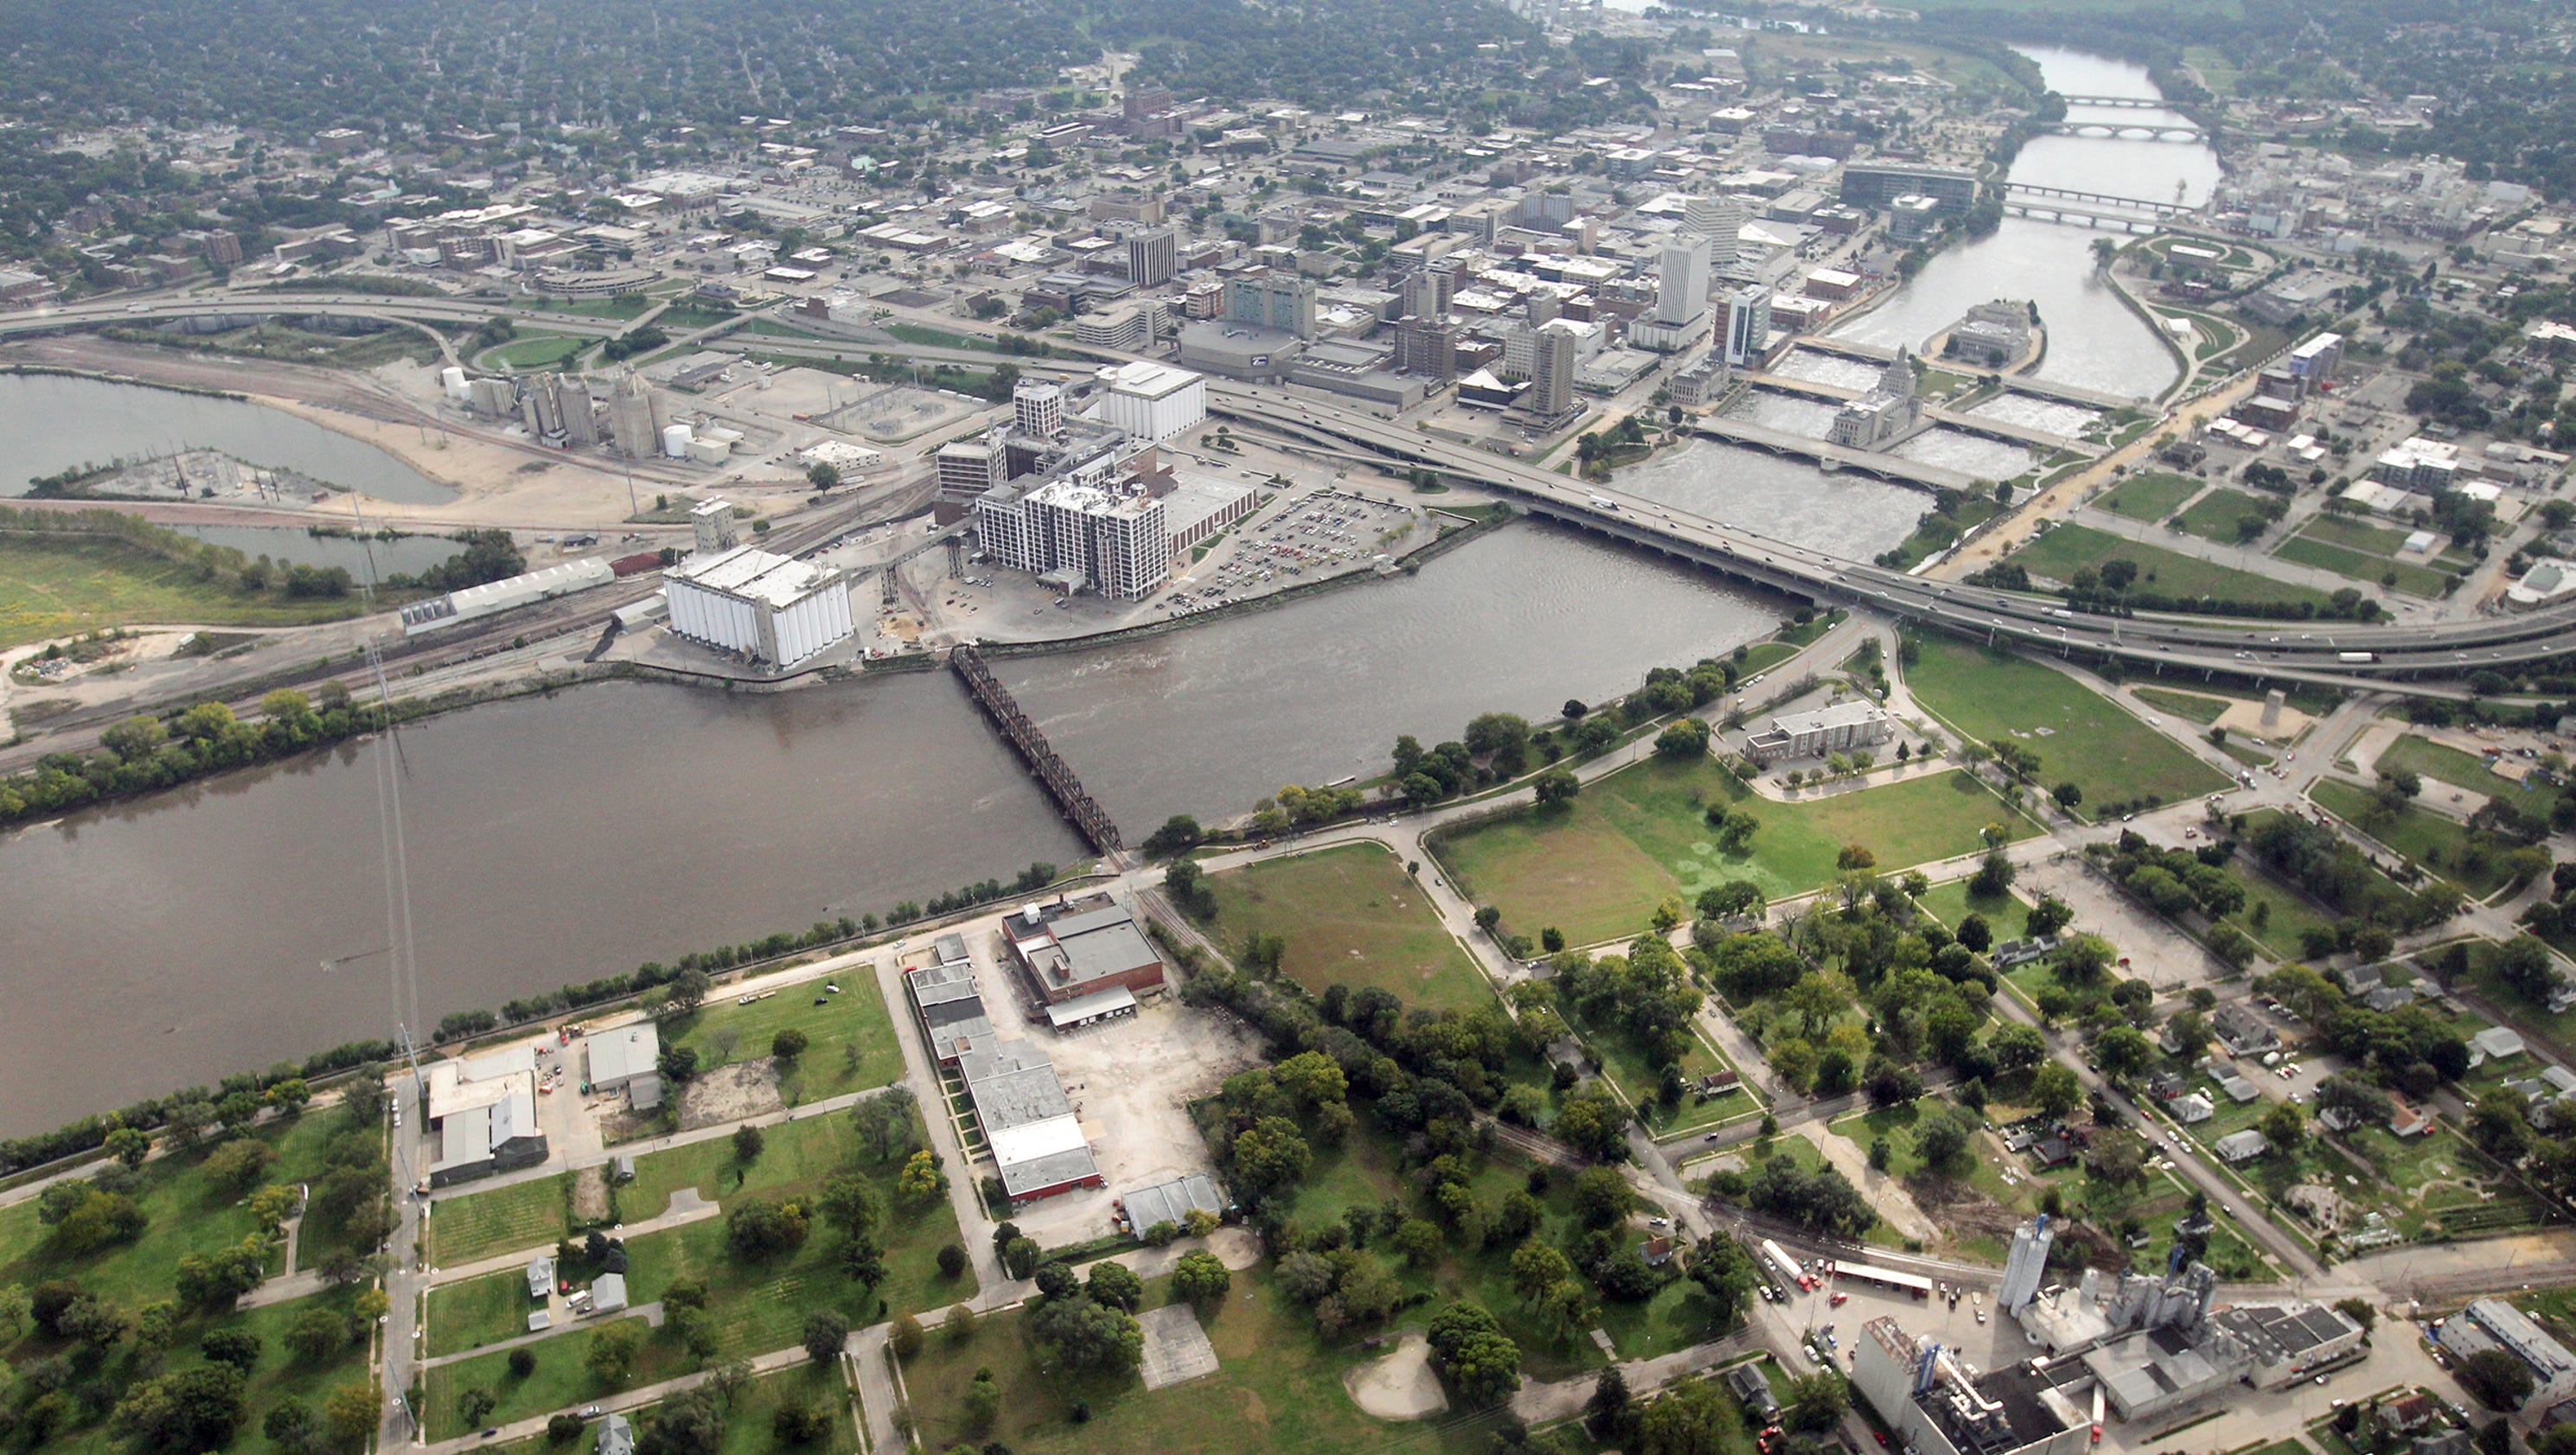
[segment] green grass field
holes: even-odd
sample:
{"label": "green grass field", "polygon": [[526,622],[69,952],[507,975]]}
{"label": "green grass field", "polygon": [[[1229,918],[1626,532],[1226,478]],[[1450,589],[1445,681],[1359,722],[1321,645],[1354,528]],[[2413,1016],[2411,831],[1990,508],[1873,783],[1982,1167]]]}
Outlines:
{"label": "green grass field", "polygon": [[2323,607],[2329,599],[2325,593],[2076,524],[2061,524],[2037,538],[2011,558],[2034,574],[2067,583],[2080,568],[2099,568],[2108,560],[2125,559],[2140,567],[2138,589],[2170,597],[2295,604],[2304,601]]}
{"label": "green grass field", "polygon": [[51,537],[0,537],[0,648],[123,625],[143,623],[290,626],[355,617],[363,611],[360,598],[293,600],[272,592],[241,593],[197,580],[191,569],[118,541]]}
{"label": "green grass field", "polygon": [[2377,813],[2371,791],[2346,782],[2320,778],[2310,789],[2310,798],[2381,842],[2482,898],[2504,885],[2510,877],[2502,862],[2502,845],[2472,833],[2466,825],[2411,804],[2388,816]]}
{"label": "green grass field", "polygon": [[1444,925],[1394,854],[1378,844],[1362,843],[1261,862],[1208,878],[1218,906],[1213,934],[1229,943],[1253,933],[1281,935],[1288,946],[1281,967],[1297,982],[1318,995],[1330,984],[1384,988],[1416,1007],[1466,1010],[1494,1005],[1494,994],[1481,971]]}
{"label": "green grass field", "polygon": [[[423,1378],[420,1417],[433,1441],[469,1434],[476,1427],[465,1419],[459,1402],[467,1391],[479,1388],[492,1392],[496,1402],[485,1423],[495,1425],[572,1408],[615,1390],[646,1384],[688,1372],[686,1353],[667,1338],[655,1338],[641,1319],[614,1319],[578,1325],[528,1346],[534,1354],[537,1367],[523,1379],[508,1374],[506,1352],[497,1351],[431,1367]],[[584,1355],[601,1328],[628,1322],[645,1336],[628,1379],[615,1385],[602,1383],[584,1365]]]}
{"label": "green grass field", "polygon": [[702,1066],[768,1056],[776,1033],[794,1027],[808,1036],[808,1048],[781,1075],[782,1094],[790,1106],[887,1084],[902,1076],[905,1066],[877,976],[861,965],[828,980],[843,992],[830,994],[823,979],[787,987],[746,1007],[729,998],[710,1001],[689,1015],[665,1022],[665,1044],[696,1049]]}
{"label": "green grass field", "polygon": [[2286,538],[2272,553],[2277,558],[2334,572],[2364,584],[2381,586],[2424,599],[2440,598],[2450,578],[2441,573],[2419,565],[2394,561],[2319,541],[2303,533]]}
{"label": "green grass field", "polygon": [[2075,781],[2090,804],[2154,797],[2171,801],[2224,787],[2226,778],[2139,719],[2062,673],[2025,658],[1995,656],[1969,645],[1942,638],[1923,638],[1917,663],[1905,669],[1906,680],[1917,700],[1968,737],[1981,742],[2005,737],[2041,757],[2041,782]]}
{"label": "green grass field", "polygon": [[529,1297],[523,1272],[509,1271],[431,1287],[426,1300],[427,1353],[431,1357],[454,1355],[527,1333],[526,1316],[539,1305]]}
{"label": "green grass field", "polygon": [[1961,878],[1934,885],[1915,901],[1919,908],[1953,931],[1970,912],[1984,916],[1999,938],[2016,938],[2021,934],[2028,905],[2011,891],[1995,896],[1980,896],[1970,893],[1970,879]]}
{"label": "green grass field", "polygon": [[[214,1142],[206,1151],[162,1156],[144,1164],[137,1174],[136,1202],[148,1221],[138,1238],[75,1256],[60,1249],[37,1217],[37,1202],[31,1198],[0,1209],[0,1284],[34,1285],[56,1278],[73,1278],[90,1292],[133,1310],[171,1297],[174,1266],[185,1256],[213,1253],[237,1244],[257,1230],[257,1223],[233,1195],[215,1188],[201,1170]],[[328,1141],[346,1123],[327,1111],[261,1127],[254,1135],[279,1153],[261,1181],[286,1183],[319,1177]],[[272,1255],[271,1272],[279,1271],[283,1258]]]}
{"label": "green grass field", "polygon": [[2202,488],[2205,482],[2171,472],[2148,472],[2133,476],[2098,497],[2093,503],[2099,507],[2128,518],[2151,522],[2162,520]]}
{"label": "green grass field", "polygon": [[434,1203],[424,1226],[425,1254],[433,1267],[462,1265],[499,1254],[550,1245],[567,1234],[570,1204],[570,1174],[560,1174]]}
{"label": "green grass field", "polygon": [[520,371],[539,371],[557,368],[599,341],[595,339],[553,335],[535,335],[522,337],[486,351],[479,360],[485,367],[504,368]]}
{"label": "green grass field", "polygon": [[2528,788],[2491,771],[2482,757],[2409,733],[2394,740],[2379,754],[2374,767],[2383,770],[2409,769],[2425,779],[2438,780],[2466,790],[2510,802],[2525,813],[2546,819],[2562,791],[2533,778]]}
{"label": "green grass field", "polygon": [[[2001,821],[2016,838],[2037,830],[1963,773],[1947,771],[1863,791],[1783,804],[1759,797],[1711,760],[1679,764],[1652,759],[1589,785],[1569,807],[1511,811],[1442,837],[1434,849],[1471,899],[1502,907],[1506,928],[1527,934],[1552,924],[1579,945],[1639,934],[1664,896],[1692,900],[1700,890],[1735,879],[1752,880],[1773,900],[1831,884],[1840,848],[1854,842],[1870,846],[1882,872],[1976,851],[1982,827]],[[1704,814],[1712,803],[1750,814],[1760,823],[1748,855],[1735,857],[1716,848]]]}
{"label": "green grass field", "polygon": [[2212,724],[2231,706],[2234,699],[2211,695],[2145,686],[2132,686],[2135,695],[2160,710],[2206,726]]}
{"label": "green grass field", "polygon": [[2264,871],[2239,863],[2238,873],[2246,888],[2246,903],[2230,919],[2255,938],[2273,958],[2288,961],[2302,956],[2302,932],[2313,929],[2332,931],[2333,917]]}
{"label": "green grass field", "polygon": [[[856,1137],[844,1115],[781,1123],[765,1129],[767,1146],[747,1169],[734,1161],[730,1137],[638,1157],[636,1181],[617,1192],[622,1213],[647,1217],[667,1205],[669,1190],[686,1184],[726,1206],[746,1195],[782,1200],[817,1191],[826,1178],[844,1169],[858,1173],[876,1187],[886,1213],[881,1231],[888,1275],[875,1292],[895,1309],[919,1310],[957,1302],[978,1290],[973,1272],[951,1280],[938,1272],[937,1249],[960,1237],[953,1207],[945,1196],[918,1203],[897,1195],[895,1166],[859,1161]],[[805,1312],[827,1304],[845,1309],[858,1324],[873,1310],[837,1272],[837,1236],[818,1228],[799,1252],[768,1265],[746,1265],[728,1254],[722,1218],[646,1235],[630,1244],[630,1297],[638,1304],[655,1299],[671,1279],[692,1273],[707,1278],[715,1296],[710,1308],[725,1335],[728,1354],[762,1352],[792,1344]],[[972,1169],[951,1168],[950,1176],[972,1176]]]}
{"label": "green grass field", "polygon": [[[792,1450],[801,1455],[851,1455],[860,1448],[851,1420],[849,1388],[836,1365],[799,1364],[755,1379],[724,1409],[723,1436],[712,1455],[769,1455]],[[776,1439],[773,1422],[779,1411],[792,1401],[808,1406],[830,1418],[830,1432],[807,1445],[789,1446]],[[598,1423],[592,1422],[577,1443],[558,1447],[536,1439],[520,1455],[595,1455]],[[658,1403],[630,1412],[640,1430],[647,1428]],[[494,1455],[515,1451],[515,1447],[504,1445]]]}
{"label": "green grass field", "polygon": [[2217,487],[2203,495],[2178,517],[2177,521],[2185,532],[2214,542],[2233,544],[2240,540],[2239,521],[2246,517],[2257,515],[2263,502],[2255,496],[2228,487]]}

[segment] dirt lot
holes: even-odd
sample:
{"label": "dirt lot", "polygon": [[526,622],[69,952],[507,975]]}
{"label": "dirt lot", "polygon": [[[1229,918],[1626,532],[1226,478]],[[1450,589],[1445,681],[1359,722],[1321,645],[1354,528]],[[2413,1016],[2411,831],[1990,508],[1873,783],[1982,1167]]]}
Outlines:
{"label": "dirt lot", "polygon": [[[1059,1035],[1042,1022],[1012,1028],[1047,1049],[1084,1124],[1107,1186],[1048,1199],[1021,1211],[1014,1218],[1028,1235],[1049,1246],[1097,1237],[1110,1231],[1110,1200],[1125,1193],[1194,1171],[1213,1172],[1213,1159],[1185,1109],[1185,1103],[1211,1094],[1225,1078],[1258,1062],[1256,1039],[1225,1016],[1181,1007],[1175,998],[1162,996],[1134,1016]],[[997,1021],[1018,1019],[1018,1009],[997,1007]]]}
{"label": "dirt lot", "polygon": [[678,1129],[684,1131],[715,1125],[726,1124],[776,1111],[783,1107],[775,1064],[770,1058],[760,1057],[717,1068],[691,1080],[681,1094]]}
{"label": "dirt lot", "polygon": [[[2014,888],[2033,899],[2054,894],[2074,911],[2073,930],[2102,935],[2118,948],[2128,962],[2118,973],[2125,978],[2145,978],[2161,995],[2179,992],[2227,973],[2227,968],[2189,939],[2174,933],[2147,910],[2130,901],[2100,877],[2074,862],[2053,861],[2024,870]],[[2183,843],[2174,832],[2151,832],[2149,836],[2161,842]]]}

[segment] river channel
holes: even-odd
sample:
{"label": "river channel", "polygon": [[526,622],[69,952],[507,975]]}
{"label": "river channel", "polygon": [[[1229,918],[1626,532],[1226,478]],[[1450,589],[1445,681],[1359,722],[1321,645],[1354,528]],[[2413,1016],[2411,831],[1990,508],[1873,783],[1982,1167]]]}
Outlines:
{"label": "river channel", "polygon": [[[723,696],[663,685],[611,684],[477,708],[405,729],[400,751],[425,1019],[845,913],[853,915],[1084,851],[947,675],[921,673],[770,696]],[[1223,817],[1284,784],[1372,773],[1399,732],[1438,741],[1482,710],[1548,715],[1568,696],[1591,701],[1628,689],[1650,667],[1718,653],[1768,632],[1778,606],[1704,576],[1560,530],[1525,523],[1465,545],[1407,576],[1105,649],[1001,661],[1000,673],[1132,838],[1175,811]],[[133,1099],[389,1029],[373,745],[348,747],[1,838],[0,1136],[22,1133]],[[370,447],[269,409],[78,380],[0,377],[0,492],[86,459],[204,444],[398,501],[445,499],[445,490]],[[1995,236],[1943,253],[1906,287],[1844,330],[1853,339],[1916,344],[1986,298],[2035,297],[2052,336],[2043,377],[2138,396],[2164,389],[2175,370],[2155,337],[2093,275],[2086,229],[2009,219]],[[1621,473],[1624,489],[1768,534],[1866,559],[1901,540],[1928,502],[1921,493],[1701,440]],[[2138,197],[2201,196],[2218,171],[2204,146],[2077,137],[2034,141],[2014,177]],[[2066,52],[2035,51],[2053,86],[2066,93],[2153,96],[2141,69]]]}
{"label": "river channel", "polygon": [[[1085,851],[947,674],[922,672],[767,696],[727,696],[660,684],[605,684],[433,718],[400,734],[411,888],[426,1019],[846,913],[852,916]],[[1485,709],[1551,715],[1568,695],[1593,701],[1633,687],[1650,666],[1691,662],[1769,633],[1778,607],[1692,571],[1553,527],[1518,525],[1463,546],[1411,574],[1103,650],[1002,661],[1001,674],[1132,838],[1174,812],[1236,814],[1281,785],[1377,771],[1398,733],[1437,742]],[[0,913],[11,928],[0,999],[44,1013],[0,1015],[0,1136],[26,1132],[142,1095],[384,1031],[389,1015],[373,745],[346,747],[0,839]]]}
{"label": "river channel", "polygon": [[258,466],[285,469],[374,498],[405,504],[439,504],[455,499],[457,491],[424,475],[383,449],[276,409],[237,400],[80,377],[34,374],[0,374],[0,497],[25,495],[30,480],[84,465],[164,455],[186,448],[211,448]]}

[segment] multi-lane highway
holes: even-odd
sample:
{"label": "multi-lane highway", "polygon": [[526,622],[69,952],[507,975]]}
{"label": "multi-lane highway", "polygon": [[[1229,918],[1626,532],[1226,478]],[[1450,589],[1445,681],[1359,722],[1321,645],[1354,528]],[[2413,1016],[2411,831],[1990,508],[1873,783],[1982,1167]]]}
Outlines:
{"label": "multi-lane highway", "polygon": [[1862,605],[1964,634],[2034,648],[2112,656],[2138,667],[2445,696],[2462,695],[2447,680],[2489,667],[2503,670],[2576,652],[2576,607],[2436,623],[2372,625],[2325,619],[2221,623],[2163,616],[2116,618],[2074,612],[2054,598],[1913,576],[1774,539],[1741,524],[1680,510],[1618,489],[1553,473],[1346,407],[1257,386],[1211,381],[1210,412],[1295,435],[1358,446],[1388,457],[1460,474],[1512,495],[1532,512],[1826,602]]}

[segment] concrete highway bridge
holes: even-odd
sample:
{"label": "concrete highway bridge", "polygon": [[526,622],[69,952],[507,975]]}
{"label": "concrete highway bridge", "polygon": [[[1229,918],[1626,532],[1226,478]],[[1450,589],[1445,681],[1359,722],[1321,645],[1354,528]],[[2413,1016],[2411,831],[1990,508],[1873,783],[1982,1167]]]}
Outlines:
{"label": "concrete highway bridge", "polygon": [[1778,540],[1739,524],[1679,510],[1616,488],[1559,475],[1355,410],[1258,386],[1211,380],[1211,413],[1308,439],[1345,444],[1478,481],[1536,515],[1808,600],[1866,608],[1990,643],[2118,660],[2131,669],[2165,676],[2226,677],[2449,698],[2466,697],[2455,679],[2483,669],[2507,670],[2576,653],[2576,607],[2442,623],[2367,625],[2341,620],[2219,620],[2162,615],[2116,618],[2077,613],[2056,598],[1916,577]]}

